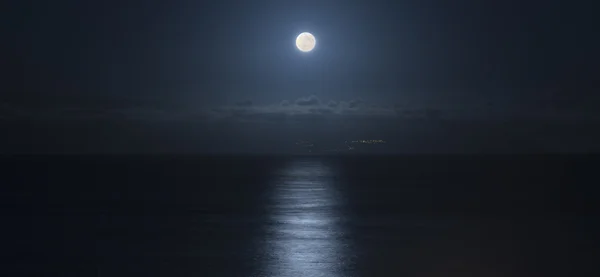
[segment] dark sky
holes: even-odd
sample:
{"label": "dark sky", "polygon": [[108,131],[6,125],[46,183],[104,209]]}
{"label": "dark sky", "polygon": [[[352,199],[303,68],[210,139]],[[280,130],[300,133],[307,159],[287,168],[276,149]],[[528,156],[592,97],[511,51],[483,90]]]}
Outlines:
{"label": "dark sky", "polygon": [[[538,151],[596,151],[599,92],[597,25],[592,1],[484,1],[480,0],[362,1],[265,1],[190,1],[178,0],[84,1],[80,0],[38,1],[18,1],[2,9],[4,72],[0,97],[0,119],[5,131],[0,152],[288,152],[297,138],[330,141],[361,138],[386,139],[395,142],[389,146],[391,152]],[[318,46],[308,54],[295,49],[295,37],[304,30],[315,34]]]}

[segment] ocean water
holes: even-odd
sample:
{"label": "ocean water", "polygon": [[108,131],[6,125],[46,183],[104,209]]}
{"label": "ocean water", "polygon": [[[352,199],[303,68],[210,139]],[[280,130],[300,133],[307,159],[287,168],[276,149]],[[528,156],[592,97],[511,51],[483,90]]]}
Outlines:
{"label": "ocean water", "polygon": [[2,239],[0,276],[246,276],[250,277],[291,276],[331,277],[374,276],[545,276],[596,275],[599,224],[593,207],[598,196],[597,157],[591,156],[470,156],[120,156],[14,156],[2,158],[0,166]]}

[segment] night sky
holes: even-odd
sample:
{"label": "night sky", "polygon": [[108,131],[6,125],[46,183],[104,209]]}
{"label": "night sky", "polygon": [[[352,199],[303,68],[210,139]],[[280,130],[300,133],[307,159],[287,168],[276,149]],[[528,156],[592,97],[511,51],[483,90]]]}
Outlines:
{"label": "night sky", "polygon": [[[362,1],[241,1],[225,0],[217,1],[153,0],[96,1],[66,0],[58,1],[17,1],[2,10],[4,71],[0,91],[0,122],[3,130],[0,153],[173,153],[293,153],[296,139],[307,139],[329,144],[352,139],[387,139],[390,152],[511,152],[598,151],[600,113],[595,108],[600,105],[597,26],[592,1],[484,1],[480,0]],[[294,45],[296,36],[304,31],[313,33],[318,41],[314,52],[302,53]]]}

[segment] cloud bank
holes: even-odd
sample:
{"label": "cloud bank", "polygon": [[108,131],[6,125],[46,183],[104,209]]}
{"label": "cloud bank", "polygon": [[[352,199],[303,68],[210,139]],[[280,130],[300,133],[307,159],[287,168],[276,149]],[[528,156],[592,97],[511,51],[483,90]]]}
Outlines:
{"label": "cloud bank", "polygon": [[278,120],[289,119],[320,118],[324,119],[345,118],[370,118],[374,117],[385,118],[392,118],[398,116],[398,111],[393,107],[388,107],[373,105],[364,105],[364,101],[357,99],[346,101],[336,101],[332,100],[326,103],[314,95],[306,96],[292,101],[284,100],[278,104],[264,105],[232,105],[215,108],[210,110],[210,118],[217,119],[234,119],[244,121]]}
{"label": "cloud bank", "polygon": [[28,108],[0,102],[0,123],[5,133],[1,140],[5,152],[79,151],[154,152],[189,152],[247,153],[287,153],[293,150],[294,142],[301,138],[335,143],[352,138],[371,138],[388,140],[389,151],[396,153],[422,153],[462,151],[528,151],[532,149],[567,151],[597,149],[598,135],[595,131],[600,122],[591,120],[587,123],[575,120],[567,124],[554,120],[520,120],[528,117],[515,117],[514,121],[506,122],[507,113],[499,113],[496,118],[492,108],[454,110],[415,108],[400,104],[377,105],[361,99],[341,100],[321,99],[313,95],[295,99],[283,100],[269,104],[261,104],[248,100],[233,101],[230,105],[204,108],[161,107],[157,105],[145,105],[125,107],[98,107]]}
{"label": "cloud bank", "polygon": [[448,109],[421,108],[400,104],[379,105],[368,103],[360,98],[347,100],[334,100],[324,101],[313,94],[299,99],[284,100],[271,104],[257,104],[248,99],[236,101],[229,105],[207,108],[197,108],[165,107],[144,105],[125,107],[80,107],[40,108],[30,109],[0,102],[0,120],[65,120],[69,121],[94,120],[178,121],[214,121],[233,120],[242,122],[296,120],[311,119],[309,120],[359,119],[432,120],[464,120],[525,119],[599,119],[598,115],[591,114],[565,113],[559,114],[555,111],[523,110],[518,112],[508,109],[503,110],[491,105],[486,105],[478,108]]}

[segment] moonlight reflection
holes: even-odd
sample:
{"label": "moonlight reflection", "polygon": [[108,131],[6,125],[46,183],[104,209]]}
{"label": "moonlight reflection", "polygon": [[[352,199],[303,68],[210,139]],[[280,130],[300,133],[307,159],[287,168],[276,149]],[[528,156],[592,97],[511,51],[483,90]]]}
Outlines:
{"label": "moonlight reflection", "polygon": [[340,201],[333,187],[332,174],[328,167],[317,161],[307,160],[292,164],[284,170],[273,187],[271,202],[268,207],[271,221],[267,229],[268,236],[266,242],[268,254],[271,258],[267,260],[265,276],[309,276],[313,277],[324,276],[332,277],[337,276],[343,276],[346,248],[338,212]]}

